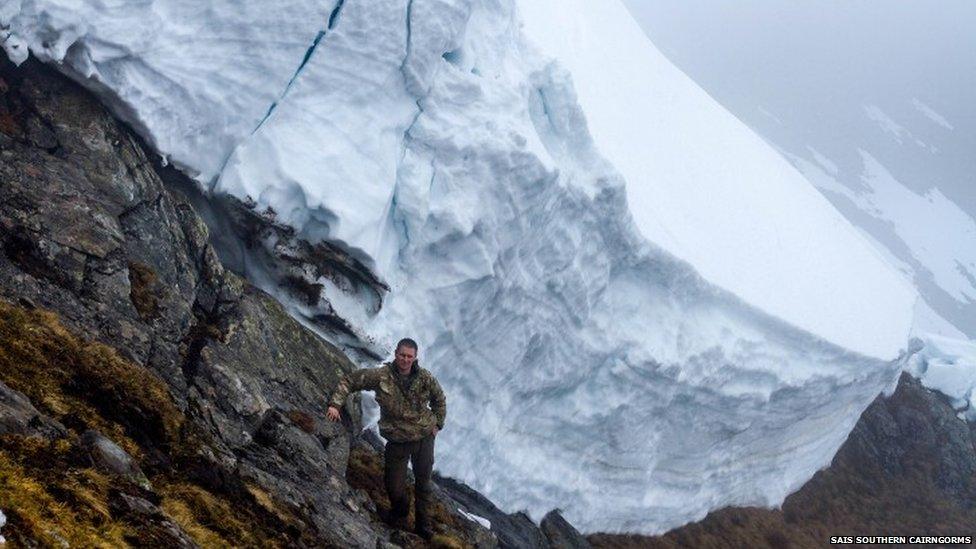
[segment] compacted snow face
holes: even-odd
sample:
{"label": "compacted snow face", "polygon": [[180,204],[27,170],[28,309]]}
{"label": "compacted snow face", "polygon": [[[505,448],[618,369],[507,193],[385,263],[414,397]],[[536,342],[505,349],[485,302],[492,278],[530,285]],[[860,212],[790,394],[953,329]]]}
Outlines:
{"label": "compacted snow face", "polygon": [[948,397],[962,419],[976,423],[976,345],[973,341],[931,334],[924,334],[912,343],[919,350],[911,356],[906,369],[921,380],[927,387],[940,391]]}
{"label": "compacted snow face", "polygon": [[[643,234],[672,253],[691,262],[704,277],[779,318],[847,348],[875,356],[891,357],[904,346],[911,318],[905,314],[915,299],[915,291],[893,270],[885,268],[875,251],[796,169],[664,58],[653,46],[620,2],[604,2],[597,11],[585,0],[524,0],[521,4],[527,34],[572,72],[579,99],[598,148],[624,177],[633,216]],[[885,322],[865,322],[868,316]]]}
{"label": "compacted snow face", "polygon": [[[370,263],[392,286],[382,311],[372,316],[327,283],[333,305],[386,351],[403,334],[420,340],[422,362],[437,374],[449,397],[449,420],[439,440],[438,469],[473,485],[509,511],[528,509],[536,519],[556,506],[581,530],[660,532],[726,505],[775,505],[827,463],[877,392],[891,388],[902,365],[894,360],[908,333],[914,296],[827,206],[754,136],[741,128],[670,65],[639,81],[651,103],[673,98],[664,128],[647,117],[658,111],[619,101],[635,93],[627,82],[616,82],[622,97],[604,91],[603,100],[633,112],[619,120],[621,135],[653,140],[671,155],[698,148],[735,151],[721,158],[696,152],[664,167],[649,161],[636,170],[620,155],[626,144],[609,139],[607,108],[573,88],[586,89],[598,73],[557,61],[539,11],[507,0],[347,0],[323,13],[296,1],[292,10],[262,12],[262,29],[239,29],[221,10],[196,14],[223,40],[236,32],[268,74],[252,80],[231,53],[169,44],[185,35],[156,33],[152,47],[136,47],[153,29],[119,31],[119,14],[56,2],[26,2],[0,8],[0,23],[10,26],[5,48],[28,46],[95,88],[150,136],[161,152],[198,173],[201,181],[270,208],[309,239],[326,238],[343,243]],[[575,32],[598,32],[633,25],[616,4],[549,6],[576,13]],[[189,73],[155,73],[138,82],[129,77],[156,48],[170,48],[168,63]],[[173,23],[180,0],[132,3],[132,8],[169,17],[126,20],[128,25]],[[666,63],[646,40],[627,56]],[[631,213],[626,202],[636,195],[650,210]],[[248,83],[225,94],[209,93],[230,81]],[[185,101],[158,99],[171,84]],[[235,3],[241,13],[264,6],[257,1]],[[182,142],[190,127],[196,129],[197,148]],[[128,53],[105,58],[105,43]],[[720,207],[725,200],[742,210],[731,216]],[[595,142],[586,124],[593,109]],[[843,334],[826,321],[836,314]],[[43,46],[53,36],[60,49]]]}

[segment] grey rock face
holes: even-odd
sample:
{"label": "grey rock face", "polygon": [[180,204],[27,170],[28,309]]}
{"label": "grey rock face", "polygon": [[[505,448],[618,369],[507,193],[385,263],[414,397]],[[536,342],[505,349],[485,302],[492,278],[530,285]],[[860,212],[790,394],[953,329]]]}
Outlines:
{"label": "grey rock face", "polygon": [[94,464],[99,468],[105,471],[122,477],[146,490],[151,490],[151,485],[136,461],[114,442],[93,430],[88,430],[82,435],[80,440],[81,444],[88,452]]}
{"label": "grey rock face", "polygon": [[326,242],[311,244],[297,236],[293,228],[277,222],[275,211],[258,211],[253,204],[228,195],[205,195],[200,188],[171,167],[158,167],[158,171],[168,187],[182,195],[200,215],[211,229],[211,241],[225,267],[243,277],[261,281],[263,289],[273,294],[286,296],[303,307],[301,312],[292,311],[333,341],[341,343],[345,350],[367,360],[378,360],[382,358],[370,345],[359,339],[354,328],[339,315],[324,294],[321,279],[326,279],[363,306],[363,310],[371,314],[378,311],[389,288],[362,262],[337,246]]}
{"label": "grey rock face", "polygon": [[[140,463],[98,432],[85,433],[82,442],[92,461],[104,470],[132,479],[144,491],[113,495],[113,512],[145,524],[162,546],[192,547],[194,542],[166,517],[142,472],[167,471],[175,459],[190,482],[257,501],[259,493],[292,543],[299,546],[388,547],[393,532],[377,521],[375,505],[363,491],[352,489],[345,480],[351,441],[361,426],[357,405],[344,414],[344,423],[327,422],[326,402],[340,375],[355,367],[343,353],[296,322],[278,302],[225,267],[211,243],[210,229],[194,208],[205,209],[213,223],[223,222],[229,233],[216,235],[215,242],[255,246],[245,253],[266,263],[278,289],[304,294],[315,315],[307,320],[327,332],[340,335],[368,356],[370,351],[333,315],[312,282],[322,275],[352,292],[361,292],[368,307],[378,307],[386,288],[360,263],[335,247],[303,243],[268,212],[257,212],[242,202],[213,200],[174,170],[160,169],[137,139],[80,87],[32,59],[16,69],[0,57],[0,264],[0,299],[53,311],[69,330],[84,338],[101,342],[163,379],[185,421],[182,434],[194,442],[174,456],[171,441],[137,440],[146,454]],[[0,384],[0,432],[65,434],[65,429],[49,418],[42,418],[25,397]],[[494,536],[478,524],[463,522],[464,536],[478,547],[497,546]]]}
{"label": "grey rock face", "polygon": [[[375,546],[378,537],[367,509],[346,505],[355,494],[344,481],[350,434],[345,427],[325,422],[325,401],[341,373],[354,367],[343,354],[292,320],[278,303],[224,268],[210,244],[207,226],[182,197],[167,190],[138,142],[83,90],[45,67],[30,61],[17,70],[7,63],[0,72],[6,91],[0,99],[4,113],[0,137],[0,298],[55,311],[70,330],[86,338],[101,341],[157,374],[169,387],[175,401],[204,441],[196,474],[258,487],[304,521],[305,539],[341,546]],[[139,468],[112,442],[93,434],[86,436],[93,459],[107,469],[120,474],[134,474]],[[12,392],[0,391],[10,412],[2,414],[4,429],[22,429],[34,412]]]}
{"label": "grey rock face", "polygon": [[949,498],[968,508],[976,507],[976,439],[972,425],[958,418],[947,399],[939,393],[924,388],[916,378],[903,374],[896,392],[888,399],[879,399],[867,409],[835,459],[835,463],[845,463],[892,478],[923,474]]}
{"label": "grey rock face", "polygon": [[435,475],[435,483],[438,491],[442,493],[444,497],[469,513],[488,519],[491,524],[491,533],[497,537],[499,547],[506,548],[548,548],[550,545],[544,534],[528,515],[523,512],[508,514],[502,511],[484,496],[463,483],[456,480]]}
{"label": "grey rock face", "polygon": [[593,546],[575,528],[562,517],[558,510],[553,510],[546,514],[543,518],[540,524],[540,528],[547,539],[550,547],[561,549],[589,549]]}
{"label": "grey rock face", "polygon": [[25,395],[12,389],[0,380],[0,435],[20,435],[37,436],[47,439],[61,438],[67,434],[63,425],[39,412]]}
{"label": "grey rock face", "polygon": [[[74,85],[31,64],[18,72],[3,71],[10,90],[4,95],[5,111],[20,113],[20,117],[9,117],[0,147],[0,275],[4,280],[0,293],[11,301],[26,299],[40,307],[56,311],[70,327],[86,337],[101,340],[139,363],[153,362],[169,383],[179,384],[182,380],[171,368],[179,362],[181,337],[194,322],[193,307],[198,287],[220,285],[219,272],[209,280],[202,280],[203,262],[214,259],[190,252],[207,244],[205,239],[195,243],[190,240],[199,236],[183,229],[186,216],[179,213],[184,207],[170,198],[152,173],[148,160],[133,139]],[[42,147],[30,137],[29,127],[45,127],[58,146]],[[130,270],[134,264],[148,276],[143,286],[134,285]],[[136,309],[140,296],[151,296],[157,305],[151,311]],[[157,225],[146,225],[149,216],[157,217]]]}

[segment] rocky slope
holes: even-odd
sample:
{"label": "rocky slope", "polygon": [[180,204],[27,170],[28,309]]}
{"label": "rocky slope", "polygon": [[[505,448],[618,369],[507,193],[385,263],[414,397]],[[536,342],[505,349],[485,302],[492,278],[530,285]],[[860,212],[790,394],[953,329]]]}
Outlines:
{"label": "rocky slope", "polygon": [[[99,428],[99,437],[114,437],[148,475],[148,492],[131,494],[141,512],[177,519],[165,510],[183,499],[167,500],[167,489],[203,494],[223,502],[229,514],[253,512],[265,517],[267,539],[237,540],[216,521],[210,530],[228,544],[264,542],[374,546],[380,534],[371,522],[364,495],[349,489],[344,480],[349,438],[346,428],[323,421],[323,395],[352,364],[340,353],[298,325],[273,301],[225,269],[208,243],[208,228],[185,202],[164,187],[138,143],[84,92],[46,68],[30,63],[20,70],[4,65],[0,144],[1,294],[8,314],[23,317],[16,329],[33,334],[41,323],[84,350],[99,342],[98,351],[131,375],[118,375],[118,380],[152,380],[158,390],[140,401],[128,387],[105,386],[97,364],[86,374],[72,364],[86,359],[61,340],[50,352],[26,348],[38,370],[58,364],[65,372],[48,387],[37,386],[29,370],[19,377],[4,367],[1,380],[28,397],[42,421],[60,422],[65,428],[45,436],[30,426],[6,431],[5,436],[26,437],[73,448],[84,442],[75,435]],[[30,519],[9,508],[8,538],[26,543],[39,533]],[[51,391],[69,393],[80,408],[93,408],[92,419],[51,401]],[[4,449],[14,465],[22,438],[5,439]],[[3,345],[14,350],[25,338],[11,330]],[[86,460],[68,461],[72,470],[88,471]],[[61,536],[55,522],[40,535]],[[5,357],[13,364],[31,365],[16,354]],[[109,513],[105,520],[127,521],[126,514]],[[106,504],[111,511],[123,500],[111,496]],[[180,536],[185,541],[193,526],[186,524]],[[109,487],[126,494],[124,486],[113,481]],[[51,485],[51,496],[58,500],[58,486]]]}
{"label": "rocky slope", "polygon": [[[5,60],[0,71],[0,323],[0,507],[9,519],[2,533],[15,545],[122,546],[332,546],[341,547],[422,546],[418,537],[390,530],[378,520],[377,510],[385,504],[380,486],[378,449],[351,434],[359,432],[358,406],[350,406],[346,425],[324,421],[325,400],[340,374],[354,367],[346,356],[291,318],[275,300],[225,268],[210,242],[209,229],[183,194],[164,184],[142,145],[79,86],[32,60],[17,68]],[[497,535],[461,514],[448,493],[441,490],[437,505],[439,535],[433,545],[491,547],[499,544]],[[333,250],[318,255],[321,267],[371,283],[350,259]]]}
{"label": "rocky slope", "polygon": [[879,397],[866,411],[828,469],[820,472],[800,490],[787,498],[781,509],[729,508],[714,512],[700,522],[684,526],[659,537],[594,534],[588,538],[596,548],[742,547],[824,547],[831,536],[912,535],[976,536],[976,425],[960,420],[942,395],[925,388],[915,379],[904,373],[896,392],[889,398]]}

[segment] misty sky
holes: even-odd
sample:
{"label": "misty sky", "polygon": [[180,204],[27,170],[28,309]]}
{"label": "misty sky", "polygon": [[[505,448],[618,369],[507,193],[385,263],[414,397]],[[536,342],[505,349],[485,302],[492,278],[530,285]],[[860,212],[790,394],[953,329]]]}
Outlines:
{"label": "misty sky", "polygon": [[[831,182],[819,177],[812,179],[841,212],[891,252],[897,262],[906,264],[928,304],[972,337],[976,337],[976,301],[960,292],[976,295],[976,202],[976,2],[968,0],[929,2],[898,0],[623,0],[655,45],[698,84],[799,167],[827,166]],[[874,189],[870,187],[871,171],[888,173],[897,183]]]}
{"label": "misty sky", "polygon": [[[851,140],[861,141],[873,127],[862,106],[872,103],[913,131],[921,140],[939,147],[941,154],[936,156],[877,142],[873,151],[886,165],[894,163],[905,184],[920,190],[934,182],[970,213],[976,213],[976,77],[976,2],[955,0],[937,2],[825,0],[738,0],[734,1],[674,0],[623,0],[658,48],[725,106],[776,144],[804,138],[820,145],[824,154],[851,158]],[[954,125],[954,131],[945,135],[924,121],[912,102],[916,97]]]}

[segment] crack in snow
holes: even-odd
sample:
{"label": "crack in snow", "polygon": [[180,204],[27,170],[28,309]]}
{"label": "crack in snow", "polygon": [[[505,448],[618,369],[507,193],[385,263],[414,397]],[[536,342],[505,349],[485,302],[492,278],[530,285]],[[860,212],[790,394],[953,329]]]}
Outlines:
{"label": "crack in snow", "polygon": [[336,24],[344,3],[344,0],[339,0],[334,8],[331,13],[328,22],[327,30],[332,30]]}
{"label": "crack in snow", "polygon": [[[326,34],[326,30],[320,30],[307,50],[300,64],[288,82],[276,101],[272,102],[266,114],[250,134],[252,135],[257,132],[274,111],[279,103],[284,100],[294,83],[305,67],[323,38]],[[330,16],[330,23],[328,28],[330,28],[335,12],[333,12],[333,16]]]}
{"label": "crack in snow", "polygon": [[406,65],[411,55],[412,24],[411,24],[413,0],[408,0],[406,8],[406,32],[405,55],[400,67],[400,71],[403,75],[406,81]]}
{"label": "crack in snow", "polygon": [[[285,98],[296,81],[312,57],[328,31],[333,30],[337,24],[345,0],[339,0],[328,17],[326,28],[318,31],[311,44],[307,49],[299,65],[276,100],[271,103],[266,113],[254,128],[249,135],[254,135],[270,117],[277,107]],[[230,159],[239,147],[239,142],[224,159],[209,185],[209,190],[213,192],[222,176]]]}

